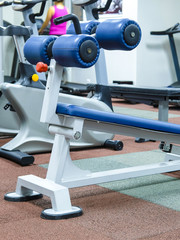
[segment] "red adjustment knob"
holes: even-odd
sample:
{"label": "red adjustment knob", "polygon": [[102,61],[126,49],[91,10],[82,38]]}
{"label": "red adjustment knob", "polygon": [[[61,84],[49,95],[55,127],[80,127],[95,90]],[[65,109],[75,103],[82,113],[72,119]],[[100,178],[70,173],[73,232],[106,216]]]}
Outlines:
{"label": "red adjustment knob", "polygon": [[48,70],[48,65],[42,62],[39,62],[36,64],[36,68],[37,72],[41,72],[39,73],[43,72],[47,72]]}

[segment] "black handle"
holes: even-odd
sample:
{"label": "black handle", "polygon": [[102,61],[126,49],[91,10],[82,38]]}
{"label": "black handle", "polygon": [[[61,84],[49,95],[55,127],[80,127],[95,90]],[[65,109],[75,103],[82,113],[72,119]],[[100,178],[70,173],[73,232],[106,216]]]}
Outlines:
{"label": "black handle", "polygon": [[81,34],[81,32],[82,34],[81,29],[78,17],[74,14],[69,14],[62,17],[59,17],[54,19],[54,23],[57,25],[68,21],[72,20],[72,22],[73,22],[76,34]]}
{"label": "black handle", "polygon": [[175,24],[175,25],[168,29],[164,31],[151,31],[150,34],[155,35],[168,35],[176,33],[179,33],[180,31],[180,24],[178,23]]}
{"label": "black handle", "polygon": [[108,10],[110,6],[110,5],[112,2],[112,0],[107,0],[107,1],[104,7],[102,8],[96,8],[92,9],[92,13],[95,19],[99,19],[98,14],[98,12],[104,12]]}
{"label": "black handle", "polygon": [[32,14],[31,13],[29,17],[32,23],[33,23],[37,22],[35,21],[35,17],[39,17],[43,15],[46,3],[46,0],[42,2],[41,7],[39,13]]}

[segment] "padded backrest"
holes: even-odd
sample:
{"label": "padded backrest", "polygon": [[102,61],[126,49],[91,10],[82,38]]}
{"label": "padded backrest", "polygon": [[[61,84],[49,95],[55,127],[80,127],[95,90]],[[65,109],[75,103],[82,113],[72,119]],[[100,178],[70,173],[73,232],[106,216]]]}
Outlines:
{"label": "padded backrest", "polygon": [[106,112],[90,109],[89,109],[74,105],[71,105],[59,103],[57,105],[56,113],[59,114],[63,114],[93,120],[99,121],[107,123],[119,124],[122,125],[135,127],[148,129],[152,130],[165,132],[170,133],[180,134],[180,125],[161,121],[142,118],[131,116],[121,114],[117,114],[112,112]]}

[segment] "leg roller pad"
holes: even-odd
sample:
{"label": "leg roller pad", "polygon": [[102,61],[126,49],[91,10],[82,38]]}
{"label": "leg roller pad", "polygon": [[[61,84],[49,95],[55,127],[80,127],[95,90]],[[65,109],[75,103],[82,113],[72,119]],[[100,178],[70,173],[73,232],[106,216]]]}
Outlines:
{"label": "leg roller pad", "polygon": [[16,202],[23,202],[33,200],[39,199],[43,197],[43,195],[36,192],[34,192],[30,195],[20,195],[15,192],[11,192],[13,193],[8,193],[4,195],[4,199],[7,201]]}
{"label": "leg roller pad", "polygon": [[51,58],[48,54],[48,46],[58,38],[54,36],[33,36],[27,40],[24,47],[24,54],[29,63],[30,63],[36,66],[37,62],[43,62],[49,65],[50,63]]}
{"label": "leg roller pad", "polygon": [[79,34],[81,35],[64,35],[58,38],[54,43],[52,49],[53,58],[57,61],[59,65],[66,67],[72,67],[87,68],[93,66],[97,61],[99,57],[100,50],[99,49],[99,45],[96,39],[91,36],[83,34]]}
{"label": "leg roller pad", "polygon": [[139,26],[135,21],[126,18],[124,19],[108,19],[104,21],[97,26],[96,34],[96,38],[99,44],[99,46],[107,50],[127,50],[125,51],[131,50],[137,47],[140,42],[141,38],[141,30]]}
{"label": "leg roller pad", "polygon": [[55,211],[52,209],[47,209],[41,212],[41,218],[49,220],[59,220],[71,218],[77,217],[82,215],[83,213],[82,209],[79,207],[72,206],[72,207],[71,211],[67,212],[61,212]]}

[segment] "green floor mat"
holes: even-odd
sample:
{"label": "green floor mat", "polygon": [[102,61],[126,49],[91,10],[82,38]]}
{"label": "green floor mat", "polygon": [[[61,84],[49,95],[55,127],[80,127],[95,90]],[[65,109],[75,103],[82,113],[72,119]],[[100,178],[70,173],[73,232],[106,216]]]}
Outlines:
{"label": "green floor mat", "polygon": [[[145,110],[135,109],[131,108],[130,110],[130,108],[120,107],[113,106],[113,108],[114,112],[127,115],[131,115],[133,116],[145,118],[152,119],[158,119],[158,112],[149,111]],[[169,114],[168,116],[169,118],[173,118],[180,117],[180,115],[174,114]]]}
{"label": "green floor mat", "polygon": [[[125,194],[138,198],[152,202],[175,210],[180,211],[180,200],[179,202],[180,194],[180,180],[166,175],[161,174],[153,175],[135,178],[101,184],[99,184],[100,186]],[[146,164],[158,163],[164,160],[164,153],[159,150],[152,151],[140,152],[126,154],[122,154],[113,156],[109,156],[96,158],[91,158],[73,161],[76,165],[82,169],[87,169],[93,172],[103,171],[112,169],[121,168]],[[47,168],[47,164],[41,166]]]}

